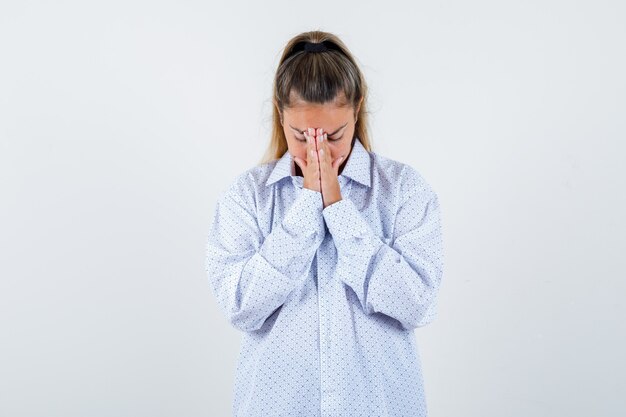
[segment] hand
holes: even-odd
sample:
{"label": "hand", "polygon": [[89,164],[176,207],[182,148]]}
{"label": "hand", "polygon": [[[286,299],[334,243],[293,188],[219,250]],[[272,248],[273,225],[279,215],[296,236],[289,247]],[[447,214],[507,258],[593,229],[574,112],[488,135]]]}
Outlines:
{"label": "hand", "polygon": [[311,139],[315,139],[319,164],[319,175],[321,186],[323,205],[324,208],[342,199],[338,177],[338,173],[339,167],[345,158],[345,154],[333,160],[330,149],[327,142],[327,134],[323,132],[322,128],[316,130],[310,127],[305,134],[308,142]]}
{"label": "hand", "polygon": [[307,156],[306,161],[298,157],[293,156],[294,161],[300,168],[303,174],[303,187],[309,189],[316,191],[321,192],[320,168],[317,149],[315,141],[313,137],[307,137],[305,132],[305,136],[307,140],[307,147],[306,152]]}

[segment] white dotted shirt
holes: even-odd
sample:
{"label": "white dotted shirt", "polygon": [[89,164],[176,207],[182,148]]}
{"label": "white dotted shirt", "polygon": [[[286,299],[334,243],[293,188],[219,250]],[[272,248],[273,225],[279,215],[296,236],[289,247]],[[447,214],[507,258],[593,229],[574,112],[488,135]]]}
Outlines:
{"label": "white dotted shirt", "polygon": [[323,209],[321,193],[303,187],[303,178],[295,175],[295,165],[288,150],[280,159],[254,167],[242,173],[219,197],[207,241],[206,268],[211,288],[221,311],[233,326],[242,331],[242,342],[236,369],[232,411],[234,417],[313,416],[413,417],[428,416],[419,355],[412,330],[431,322],[437,314],[437,296],[443,273],[443,251],[440,209],[437,194],[419,173],[410,166],[366,150],[357,138],[339,180],[342,199]]}

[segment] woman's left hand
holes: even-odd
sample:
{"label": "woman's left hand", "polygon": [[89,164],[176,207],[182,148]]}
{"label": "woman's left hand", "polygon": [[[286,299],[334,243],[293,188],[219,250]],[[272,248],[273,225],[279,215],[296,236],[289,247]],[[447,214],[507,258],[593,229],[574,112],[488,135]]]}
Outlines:
{"label": "woman's left hand", "polygon": [[[345,156],[340,156],[333,160],[330,149],[327,142],[327,135],[322,128],[317,129],[309,128],[308,135],[315,138],[320,166],[320,177],[323,206],[324,208],[342,199],[338,177],[338,171],[339,167],[344,160]],[[307,134],[305,131],[305,137]]]}

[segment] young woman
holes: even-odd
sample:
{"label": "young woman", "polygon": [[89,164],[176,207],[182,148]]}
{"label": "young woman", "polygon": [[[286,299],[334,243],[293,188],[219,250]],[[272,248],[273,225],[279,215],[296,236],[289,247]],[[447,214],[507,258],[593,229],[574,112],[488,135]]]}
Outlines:
{"label": "young woman", "polygon": [[431,322],[437,314],[437,296],[443,272],[443,248],[439,201],[436,192],[413,167],[372,152],[367,127],[367,85],[355,60],[343,42],[333,34],[317,31],[299,34],[287,43],[275,75],[273,129],[266,161],[240,174],[218,200],[207,242],[206,271],[220,309],[232,325],[243,332],[235,378],[233,416],[416,416],[427,416],[421,365],[413,330]]}

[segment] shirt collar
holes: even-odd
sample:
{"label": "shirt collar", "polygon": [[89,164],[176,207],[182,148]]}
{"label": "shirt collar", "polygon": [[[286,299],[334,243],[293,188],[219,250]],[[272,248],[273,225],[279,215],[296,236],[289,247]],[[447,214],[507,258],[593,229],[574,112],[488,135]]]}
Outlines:
{"label": "shirt collar", "polygon": [[[353,146],[343,170],[339,177],[344,176],[349,178],[369,187],[371,187],[371,172],[370,168],[371,164],[370,155],[368,151],[363,146],[358,138],[355,138]],[[283,178],[289,176],[295,176],[295,166],[288,149],[276,163],[266,182],[266,187]]]}

